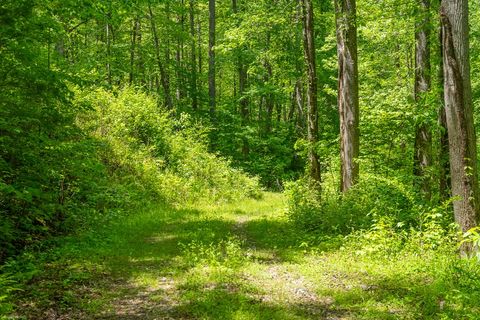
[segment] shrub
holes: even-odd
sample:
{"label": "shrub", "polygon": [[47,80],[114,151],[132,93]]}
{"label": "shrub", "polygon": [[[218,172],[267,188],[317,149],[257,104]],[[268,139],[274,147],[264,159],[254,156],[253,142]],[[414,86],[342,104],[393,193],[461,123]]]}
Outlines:
{"label": "shrub", "polygon": [[103,163],[107,165],[117,179],[138,185],[144,194],[148,194],[157,199],[163,199],[170,202],[218,201],[226,201],[260,195],[257,179],[247,177],[242,171],[231,168],[230,163],[216,155],[208,152],[205,140],[206,130],[199,124],[192,121],[188,116],[183,114],[176,119],[166,110],[159,108],[154,99],[132,88],[125,88],[114,94],[101,89],[91,92],[77,92],[77,104],[84,106],[91,110],[78,117],[79,125],[108,146],[102,158]]}
{"label": "shrub", "polygon": [[374,175],[365,175],[357,185],[341,196],[324,199],[313,188],[309,187],[309,181],[304,179],[287,185],[288,213],[290,220],[300,227],[329,233],[334,232],[346,233],[354,229],[367,229],[382,217],[386,217],[405,226],[409,226],[418,223],[415,209],[419,204],[419,200],[412,194],[411,190],[402,183],[393,179],[388,180]]}

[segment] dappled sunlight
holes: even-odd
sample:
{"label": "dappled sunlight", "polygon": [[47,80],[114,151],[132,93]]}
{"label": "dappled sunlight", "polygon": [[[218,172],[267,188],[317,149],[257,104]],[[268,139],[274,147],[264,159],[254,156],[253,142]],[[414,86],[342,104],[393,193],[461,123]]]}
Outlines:
{"label": "dappled sunlight", "polygon": [[[350,247],[344,238],[311,235],[297,232],[282,215],[283,199],[280,195],[265,194],[267,200],[259,200],[185,210],[170,208],[150,209],[131,216],[94,236],[84,235],[90,240],[84,244],[74,241],[59,249],[65,260],[50,265],[44,279],[37,279],[31,288],[52,295],[48,300],[59,299],[61,307],[31,304],[35,296],[24,296],[23,310],[26,314],[60,312],[74,319],[199,319],[415,319],[432,316],[446,305],[438,288],[446,284],[434,276],[430,268],[446,269],[448,264],[437,255],[427,255],[419,261],[417,253],[403,253],[392,257],[378,256],[373,263],[371,257]],[[106,238],[109,246],[101,245]]]}

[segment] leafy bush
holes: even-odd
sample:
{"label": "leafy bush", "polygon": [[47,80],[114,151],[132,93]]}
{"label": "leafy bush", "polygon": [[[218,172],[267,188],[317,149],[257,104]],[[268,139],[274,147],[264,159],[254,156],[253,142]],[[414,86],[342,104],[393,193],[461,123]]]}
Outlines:
{"label": "leafy bush", "polygon": [[310,182],[304,179],[287,185],[288,213],[290,220],[301,228],[320,231],[328,233],[335,232],[346,233],[354,229],[368,229],[375,222],[383,217],[387,217],[392,220],[405,226],[410,226],[418,223],[415,209],[420,203],[410,189],[402,183],[393,179],[388,180],[374,175],[364,175],[358,184],[342,196],[323,198],[315,189],[310,187]]}
{"label": "leafy bush", "polygon": [[259,186],[255,179],[247,177],[243,172],[231,168],[228,161],[208,152],[204,134],[205,130],[198,123],[194,123],[187,115],[181,115],[176,121],[167,110],[160,109],[154,99],[131,88],[126,88],[114,94],[101,89],[91,92],[78,92],[76,103],[91,110],[78,117],[79,125],[106,145],[102,159],[118,180],[131,183],[142,189],[142,194],[148,194],[158,199],[164,199],[170,202],[225,201],[252,196],[259,196]]}

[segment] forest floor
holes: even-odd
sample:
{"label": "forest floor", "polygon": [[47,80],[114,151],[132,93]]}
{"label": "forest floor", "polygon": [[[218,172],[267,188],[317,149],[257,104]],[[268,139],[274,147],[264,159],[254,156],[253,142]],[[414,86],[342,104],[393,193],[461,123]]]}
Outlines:
{"label": "forest floor", "polygon": [[341,240],[334,238],[314,246],[309,243],[309,236],[298,232],[291,228],[284,214],[284,199],[282,194],[266,193],[262,200],[250,200],[235,204],[178,209],[168,207],[144,209],[112,225],[105,226],[81,236],[72,237],[54,251],[46,253],[49,257],[18,298],[16,311],[18,319],[192,319],[418,319],[426,315],[422,304],[428,292],[418,293],[428,287],[429,277],[418,265],[418,258],[414,263],[407,257],[394,261],[385,260],[374,263],[369,259],[356,258],[341,250]]}

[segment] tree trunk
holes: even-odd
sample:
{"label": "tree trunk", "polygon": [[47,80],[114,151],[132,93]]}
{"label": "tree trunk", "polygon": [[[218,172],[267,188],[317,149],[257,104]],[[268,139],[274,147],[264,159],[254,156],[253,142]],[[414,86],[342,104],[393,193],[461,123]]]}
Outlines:
{"label": "tree trunk", "polygon": [[150,2],[148,6],[149,11],[149,15],[153,37],[155,49],[155,55],[157,64],[160,74],[160,81],[164,91],[164,100],[165,106],[169,109],[173,109],[173,104],[170,95],[169,82],[167,81],[167,77],[165,68],[161,60],[160,51],[160,45],[153,14]]}
{"label": "tree trunk", "polygon": [[133,21],[131,37],[130,61],[130,65],[129,82],[130,86],[132,84],[134,80],[135,70],[135,55],[136,45],[137,35],[139,31],[139,24],[138,17],[136,17]]}
{"label": "tree trunk", "polygon": [[[248,75],[247,74],[247,69],[244,64],[241,50],[237,50],[236,54],[237,56],[237,67],[239,82],[239,88],[238,92],[240,108],[240,112],[242,120],[242,127],[246,127],[249,117],[249,110],[248,106],[249,102],[247,98],[244,95],[245,91],[246,91]],[[245,160],[248,156],[250,151],[249,146],[248,139],[244,137],[242,140],[242,153]],[[238,11],[237,0],[232,0],[232,10],[235,16],[237,15]]]}
{"label": "tree trunk", "polygon": [[[419,15],[417,18],[415,36],[416,41],[415,52],[415,72],[414,95],[419,113],[422,113],[424,108],[428,107],[424,101],[425,95],[431,90],[431,74],[430,51],[430,0],[418,0],[419,8]],[[424,122],[417,124],[415,137],[414,152],[414,175],[418,178],[421,192],[425,200],[430,200],[431,196],[431,180],[428,175],[428,170],[432,163],[431,142],[432,142],[430,129],[428,125]]]}
{"label": "tree trunk", "polygon": [[[473,111],[471,89],[469,57],[468,18],[468,0],[443,0],[440,11],[442,30],[443,61],[444,67],[444,92],[446,116],[448,129],[452,190],[452,194],[456,199],[454,203],[454,211],[455,219],[464,233],[477,225],[478,211],[478,189],[476,143],[476,139],[473,120]],[[471,243],[464,242],[460,249],[462,255],[469,255],[474,249]]]}
{"label": "tree trunk", "polygon": [[337,49],[339,70],[338,73],[338,105],[340,120],[341,177],[341,191],[346,192],[358,181],[359,171],[358,157],[359,155],[359,110],[358,77],[357,40],[356,17],[356,5],[355,0],[335,0],[337,39]]}
{"label": "tree trunk", "polygon": [[307,117],[307,135],[309,143],[309,154],[310,176],[313,180],[313,181],[318,183],[318,187],[320,187],[321,177],[320,164],[319,157],[315,149],[315,146],[318,140],[318,134],[317,85],[316,60],[314,38],[314,22],[312,0],[300,0],[302,6],[303,18],[304,53],[307,69],[308,88],[307,97],[307,104],[308,108]]}
{"label": "tree trunk", "polygon": [[[272,119],[274,107],[274,97],[272,93],[268,92],[265,96],[266,119],[265,120],[265,133],[268,134],[272,131]],[[273,75],[272,66],[267,57],[265,63],[266,74],[265,79],[265,83],[272,81]],[[266,50],[270,50],[270,33],[267,33],[266,46]]]}
{"label": "tree trunk", "polygon": [[112,85],[112,81],[111,64],[111,43],[110,38],[111,30],[109,22],[107,21],[105,25],[106,35],[106,57],[107,55],[106,64],[107,80],[109,85]]}
{"label": "tree trunk", "polygon": [[[177,79],[176,84],[177,82],[176,93],[176,100],[181,101],[184,96],[184,86],[183,70],[182,72],[183,65],[182,61],[183,57],[183,41],[182,37],[178,37],[177,41],[176,58],[176,75]],[[185,28],[185,17],[183,13],[184,4],[184,0],[181,0],[181,4],[182,12],[177,18],[178,22],[180,25],[182,33],[183,35]]]}
{"label": "tree trunk", "polygon": [[213,119],[215,113],[216,105],[216,91],[215,84],[216,86],[215,71],[215,54],[214,50],[215,42],[215,31],[216,24],[215,13],[215,0],[209,0],[209,71],[208,75],[209,91],[209,99],[210,113]]}
{"label": "tree trunk", "polygon": [[[439,96],[440,106],[438,112],[438,123],[441,130],[440,135],[438,160],[439,180],[439,188],[440,200],[444,201],[450,198],[450,188],[451,182],[449,178],[450,171],[448,133],[444,100],[444,89],[443,58],[442,31],[441,27],[439,32],[440,56],[440,66],[438,72],[438,82],[440,87]],[[442,0],[438,1],[441,5]]]}
{"label": "tree trunk", "polygon": [[190,20],[191,44],[191,64],[190,68],[191,76],[191,84],[192,106],[192,110],[198,110],[198,100],[197,77],[197,73],[196,50],[196,39],[195,34],[194,11],[194,0],[190,0],[189,10]]}
{"label": "tree trunk", "polygon": [[201,20],[199,16],[197,19],[197,35],[198,59],[198,74],[201,75],[202,75],[203,70],[203,66],[202,47],[202,35]]}
{"label": "tree trunk", "polygon": [[165,48],[165,66],[166,64],[165,71],[165,81],[168,85],[169,98],[171,102],[170,89],[170,75],[169,68],[171,64],[170,46],[170,42],[169,35],[171,34],[169,25],[171,21],[170,20],[170,8],[169,1],[167,0],[165,4],[165,13],[167,21],[166,24],[166,33],[164,34]]}

